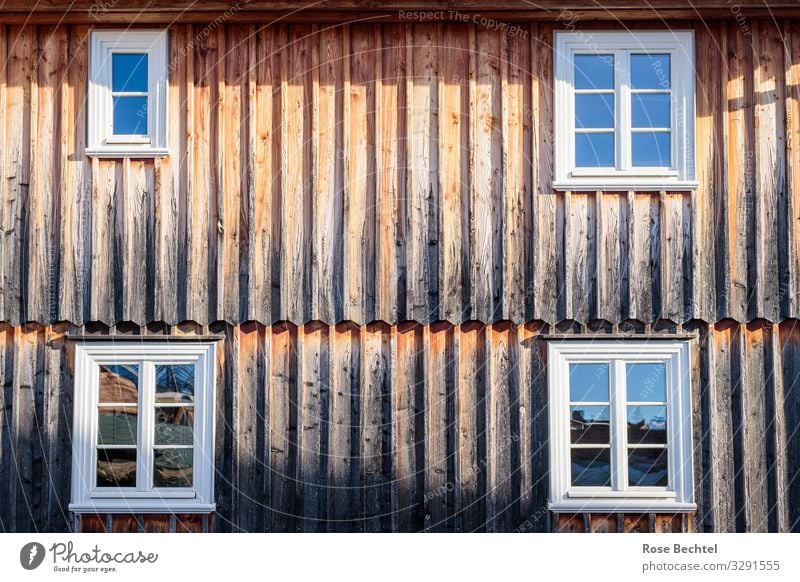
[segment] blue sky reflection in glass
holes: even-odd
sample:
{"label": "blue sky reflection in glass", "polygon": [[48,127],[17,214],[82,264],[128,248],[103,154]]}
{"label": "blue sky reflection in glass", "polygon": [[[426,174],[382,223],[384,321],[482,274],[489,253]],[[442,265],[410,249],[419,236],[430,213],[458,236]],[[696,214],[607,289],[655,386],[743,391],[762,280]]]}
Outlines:
{"label": "blue sky reflection in glass", "polygon": [[614,54],[579,54],[574,56],[575,116],[575,167],[615,167],[615,137],[616,101],[614,71]]}
{"label": "blue sky reflection in glass", "polygon": [[671,105],[671,59],[669,54],[630,54],[631,114],[631,159],[633,167],[652,167],[667,168],[672,166]]}
{"label": "blue sky reflection in glass", "polygon": [[113,134],[118,135],[147,135],[148,105],[148,53],[113,53],[112,58],[112,80]]}

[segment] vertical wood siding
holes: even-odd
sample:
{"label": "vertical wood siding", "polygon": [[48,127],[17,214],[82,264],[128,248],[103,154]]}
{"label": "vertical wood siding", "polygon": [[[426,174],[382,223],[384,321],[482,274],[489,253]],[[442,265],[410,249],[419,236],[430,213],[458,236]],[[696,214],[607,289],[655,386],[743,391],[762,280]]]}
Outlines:
{"label": "vertical wood siding", "polygon": [[[555,328],[539,322],[518,326],[508,323],[367,325],[311,323],[300,326],[250,324],[212,328],[226,337],[218,346],[216,485],[217,512],[213,526],[222,531],[557,531],[612,530],[653,530],[649,516],[596,516],[548,516],[546,335],[555,332],[592,332],[601,337],[613,328]],[[800,531],[800,321],[737,323],[729,319],[712,326],[660,324],[658,334],[692,333],[694,458],[697,512],[686,521],[670,516],[653,516],[656,529],[708,531]],[[20,327],[0,326],[0,527],[3,531],[62,530],[70,526],[68,513],[72,407],[71,346],[64,333],[80,331],[66,324],[48,327],[33,324]],[[131,326],[103,332],[148,333]],[[172,333],[194,333],[190,325]],[[644,331],[632,323],[630,333]]]}
{"label": "vertical wood siding", "polygon": [[472,25],[416,24],[318,26],[180,25],[170,28],[169,157],[155,160],[91,160],[84,155],[88,26],[0,26],[0,197],[0,320],[9,323],[164,322],[293,323],[449,322],[608,321],[773,321],[800,316],[800,179],[797,154],[800,112],[798,21],[753,21],[751,32],[733,22],[697,24],[697,171],[700,187],[694,192],[553,193],[549,187],[552,169],[552,25],[531,23],[513,37]]}
{"label": "vertical wood siding", "polygon": [[[529,24],[519,36],[456,24],[316,25],[177,25],[170,28],[169,157],[153,160],[104,160],[85,157],[88,26],[0,26],[0,490],[0,531],[67,530],[72,406],[72,355],[67,333],[213,332],[222,334],[217,395],[217,514],[212,523],[173,517],[85,518],[78,527],[102,531],[199,530],[246,531],[686,531],[800,531],[800,158],[800,24],[796,21],[685,24],[695,29],[697,62],[696,192],[552,192],[552,24]],[[695,477],[699,510],[692,520],[666,516],[547,516],[547,390],[543,333],[694,333]]]}

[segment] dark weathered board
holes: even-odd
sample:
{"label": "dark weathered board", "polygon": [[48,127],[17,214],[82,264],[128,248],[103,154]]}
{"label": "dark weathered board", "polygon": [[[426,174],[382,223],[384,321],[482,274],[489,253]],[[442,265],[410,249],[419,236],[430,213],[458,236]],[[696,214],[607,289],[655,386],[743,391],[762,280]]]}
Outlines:
{"label": "dark weathered board", "polygon": [[[554,516],[547,511],[547,427],[546,336],[566,329],[541,324],[385,325],[328,324],[215,326],[212,331],[226,334],[218,349],[216,484],[217,512],[213,527],[220,531],[634,531],[799,531],[800,521],[798,450],[800,446],[800,322],[738,324],[730,320],[714,325],[658,326],[664,338],[673,333],[692,334],[696,500],[699,510],[685,519],[657,516]],[[68,512],[72,382],[67,332],[146,333],[134,327],[80,330],[64,325],[47,328],[34,324],[16,328],[0,324],[0,528],[6,531],[63,530],[71,526]],[[197,528],[194,520],[140,517],[96,524],[85,516],[82,529],[166,531]],[[594,333],[597,337],[630,327],[570,326],[570,333]],[[185,328],[158,330],[174,333],[188,334]],[[199,326],[192,334],[210,331]]]}
{"label": "dark weathered board", "polygon": [[82,26],[0,26],[0,176],[0,320],[9,323],[162,322],[294,323],[449,322],[608,321],[674,322],[765,319],[773,323],[800,315],[800,174],[798,156],[798,20],[749,21],[748,29],[721,21],[695,25],[697,61],[697,191],[690,193],[552,193],[552,24],[526,24],[520,36],[457,23],[321,26],[177,25],[171,26],[169,157],[157,160],[100,160],[84,156],[87,28]]}

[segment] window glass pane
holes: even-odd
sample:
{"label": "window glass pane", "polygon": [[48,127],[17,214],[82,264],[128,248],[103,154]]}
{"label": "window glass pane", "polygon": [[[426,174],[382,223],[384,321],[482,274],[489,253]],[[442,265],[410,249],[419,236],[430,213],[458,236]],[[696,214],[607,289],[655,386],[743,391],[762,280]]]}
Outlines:
{"label": "window glass pane", "polygon": [[668,484],[668,455],[666,449],[655,449],[638,448],[629,450],[628,460],[629,464],[628,468],[629,482],[629,486],[655,486],[666,487]]}
{"label": "window glass pane", "polygon": [[602,55],[574,55],[574,85],[576,89],[614,89],[614,57],[611,53]]}
{"label": "window glass pane", "polygon": [[573,402],[608,402],[609,398],[609,377],[608,364],[604,363],[574,363],[569,365],[570,399]]}
{"label": "window glass pane", "polygon": [[610,448],[596,449],[571,448],[571,482],[573,486],[610,486],[611,477],[610,464]]}
{"label": "window glass pane", "polygon": [[609,406],[570,406],[570,428],[571,442],[585,444],[609,444],[610,440],[610,427]]}
{"label": "window glass pane", "polygon": [[194,402],[195,367],[193,364],[184,364],[180,365],[156,365],[156,403],[190,403]]}
{"label": "window glass pane", "polygon": [[644,443],[655,444],[667,444],[666,423],[666,406],[629,406],[627,414],[628,430],[628,442],[631,444],[640,444]]}
{"label": "window glass pane", "polygon": [[112,92],[148,92],[148,55],[145,53],[114,53],[112,56]]}
{"label": "window glass pane", "polygon": [[662,363],[628,363],[626,367],[627,401],[632,402],[666,402],[666,366]]}
{"label": "window glass pane", "polygon": [[155,410],[155,445],[193,445],[193,419],[194,411],[193,407],[157,407]]}
{"label": "window glass pane", "polygon": [[158,449],[154,451],[154,487],[191,487],[193,479],[193,448],[186,448],[184,449]]}
{"label": "window glass pane", "polygon": [[113,97],[113,133],[116,135],[147,135],[147,97]]}
{"label": "window glass pane", "polygon": [[633,89],[669,89],[671,85],[670,54],[632,54],[630,58],[631,72],[631,85]]}
{"label": "window glass pane", "polygon": [[599,93],[597,94],[579,94],[575,95],[575,124],[576,128],[614,128],[614,93]]}
{"label": "window glass pane", "polygon": [[670,128],[670,95],[663,93],[632,93],[632,126],[635,128]]}
{"label": "window glass pane", "polygon": [[138,409],[135,407],[100,407],[98,411],[98,445],[135,445],[137,441]]}
{"label": "window glass pane", "polygon": [[138,365],[103,365],[99,366],[99,403],[138,403],[138,384],[139,372]]}
{"label": "window glass pane", "polygon": [[614,133],[576,133],[575,138],[575,163],[577,167],[614,167],[615,158],[614,145]]}
{"label": "window glass pane", "polygon": [[670,136],[670,132],[642,132],[642,133],[632,133],[632,161],[634,166],[647,167],[651,166],[656,167],[671,167]]}
{"label": "window glass pane", "polygon": [[120,449],[122,450],[97,449],[97,478],[96,485],[99,487],[136,487],[136,469],[137,455],[135,449]]}

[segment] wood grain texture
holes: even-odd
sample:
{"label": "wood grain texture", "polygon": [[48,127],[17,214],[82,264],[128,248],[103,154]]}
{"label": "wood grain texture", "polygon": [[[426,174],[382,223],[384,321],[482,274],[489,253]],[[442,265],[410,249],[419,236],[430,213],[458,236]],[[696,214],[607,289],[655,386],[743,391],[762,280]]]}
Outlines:
{"label": "wood grain texture", "polygon": [[[800,467],[795,454],[800,446],[795,426],[800,415],[797,375],[800,321],[792,320],[776,325],[763,321],[744,325],[730,321],[691,328],[662,326],[661,334],[697,332],[692,346],[694,405],[695,466],[698,512],[687,521],[658,516],[551,516],[547,509],[546,337],[555,330],[544,323],[483,325],[479,323],[400,326],[310,323],[303,326],[250,324],[217,328],[226,338],[219,346],[215,464],[218,506],[213,525],[215,531],[545,531],[549,525],[561,531],[686,531],[797,531],[800,524],[796,492]],[[0,326],[0,407],[0,527],[5,531],[68,530],[72,382],[70,369],[72,342],[64,341],[64,333],[83,333],[87,330],[66,325],[13,327]],[[144,519],[140,529],[158,531],[172,527],[168,521]],[[125,328],[135,336],[151,332],[131,324]],[[135,528],[134,522],[118,523],[113,528]]]}
{"label": "wood grain texture", "polygon": [[0,321],[54,323],[179,321],[275,324],[279,322],[432,323],[566,321],[616,323],[633,317],[643,323],[765,319],[773,323],[798,315],[800,270],[797,180],[797,48],[788,39],[794,25],[756,20],[752,32],[718,21],[697,29],[697,127],[699,188],[693,193],[552,193],[552,25],[531,23],[514,36],[472,25],[446,24],[353,25],[344,27],[219,25],[212,30],[193,25],[171,26],[169,143],[172,155],[158,160],[90,159],[84,153],[87,28],[82,26],[2,27],[2,120],[2,295]]}

